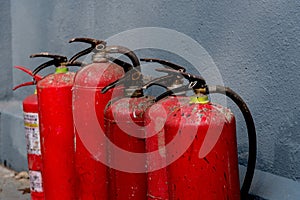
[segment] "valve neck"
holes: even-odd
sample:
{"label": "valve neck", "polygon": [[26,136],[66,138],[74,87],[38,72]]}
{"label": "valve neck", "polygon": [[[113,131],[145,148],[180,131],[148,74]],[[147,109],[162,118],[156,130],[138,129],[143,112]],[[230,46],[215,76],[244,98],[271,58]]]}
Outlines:
{"label": "valve neck", "polygon": [[56,67],[55,72],[55,74],[67,73],[69,70],[66,66],[62,65],[58,67]]}
{"label": "valve neck", "polygon": [[190,104],[206,104],[210,102],[208,96],[203,94],[199,94],[201,95],[195,95],[190,97]]}

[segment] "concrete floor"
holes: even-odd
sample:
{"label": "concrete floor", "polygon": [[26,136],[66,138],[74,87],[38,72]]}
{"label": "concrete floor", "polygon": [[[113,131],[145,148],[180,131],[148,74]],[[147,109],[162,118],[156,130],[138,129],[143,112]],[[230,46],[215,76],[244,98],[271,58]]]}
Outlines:
{"label": "concrete floor", "polygon": [[8,169],[0,165],[0,200],[30,200],[29,187],[29,181],[28,174],[23,172],[21,173],[17,173],[14,171]]}

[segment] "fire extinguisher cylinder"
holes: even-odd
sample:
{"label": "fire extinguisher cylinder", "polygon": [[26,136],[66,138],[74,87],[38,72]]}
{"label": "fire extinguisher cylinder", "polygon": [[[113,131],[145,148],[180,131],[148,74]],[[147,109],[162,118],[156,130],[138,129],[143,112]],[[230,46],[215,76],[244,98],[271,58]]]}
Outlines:
{"label": "fire extinguisher cylinder", "polygon": [[[105,128],[105,133],[112,143],[122,149],[131,152],[145,154],[146,152],[146,148],[145,139],[142,137],[145,133],[145,112],[154,102],[152,97],[144,96],[143,94],[142,81],[142,75],[136,71],[130,71],[121,79],[116,81],[102,89],[103,94],[104,93],[118,85],[124,84],[125,97],[120,99],[114,99],[108,103],[104,112]],[[131,162],[129,157],[120,157],[116,149],[114,148],[109,149],[110,166],[112,166],[109,170],[109,178],[110,198],[113,199],[123,200],[128,199],[143,200],[147,198],[147,192],[146,157],[142,160],[139,161],[139,168],[138,172],[130,172],[124,169],[116,169],[116,166],[122,163]],[[171,76],[166,76],[159,78],[160,82],[163,83],[170,81]],[[171,64],[164,60],[166,67],[170,68]],[[171,66],[171,68],[175,69],[179,68],[183,70],[185,69],[179,66],[175,67]],[[145,61],[149,59],[141,59],[141,61]],[[150,83],[148,87],[152,86]],[[131,135],[133,132],[135,136]]]}
{"label": "fire extinguisher cylinder", "polygon": [[[180,74],[190,82],[189,85],[174,89],[177,92],[191,89],[195,92],[195,96],[192,96],[188,105],[179,109],[180,111],[174,112],[169,115],[170,116],[165,125],[164,130],[170,130],[165,132],[165,137],[166,143],[170,142],[168,138],[175,137],[176,133],[175,128],[177,132],[188,133],[192,132],[191,130],[185,131],[176,124],[172,124],[180,114],[189,118],[184,120],[184,127],[192,126],[188,124],[189,120],[196,121],[194,118],[195,113],[194,111],[196,106],[200,111],[201,120],[205,118],[205,122],[201,121],[198,125],[198,131],[192,144],[180,158],[167,167],[168,174],[169,196],[173,198],[183,198],[191,197],[194,199],[202,198],[209,199],[246,199],[248,195],[249,190],[253,176],[255,166],[256,154],[256,137],[255,128],[251,114],[248,108],[242,98],[230,89],[222,86],[207,86],[204,79],[187,73],[164,69],[160,69],[157,71],[168,71],[169,73]],[[209,103],[206,95],[210,93],[219,93],[224,94],[232,99],[238,106],[242,112],[247,125],[249,142],[249,156],[247,170],[241,191],[239,191],[239,187],[236,139],[234,117],[229,110],[219,105]],[[221,131],[215,130],[213,124],[217,121],[222,122],[221,118],[225,119],[223,127]],[[165,93],[156,98],[157,102],[171,94],[169,90]],[[191,184],[184,185],[180,182],[187,178]],[[201,180],[206,182],[205,187],[201,187]],[[193,162],[193,153],[200,157],[195,157]],[[220,162],[226,160],[225,165]],[[220,170],[224,172],[224,175],[220,174]],[[212,173],[206,170],[213,169]],[[167,157],[173,153],[168,152]],[[199,152],[193,152],[196,148]],[[181,116],[177,121],[182,120]],[[192,169],[198,168],[195,172]],[[185,173],[178,173],[183,170]],[[219,113],[219,118],[215,113]],[[206,124],[208,120],[211,124]],[[225,116],[221,117],[224,112]],[[196,126],[193,130],[197,130]],[[210,177],[206,177],[208,173]]]}
{"label": "fire extinguisher cylinder", "polygon": [[[99,199],[109,199],[108,195],[107,168],[103,162],[106,158],[106,145],[102,135],[104,128],[103,111],[108,102],[115,96],[119,97],[124,95],[122,87],[117,87],[103,95],[101,91],[105,86],[115,81],[124,76],[124,72],[137,68],[140,64],[135,54],[130,50],[124,47],[118,46],[107,46],[105,41],[88,38],[74,38],[69,42],[82,42],[90,44],[92,46],[73,56],[70,60],[71,62],[82,56],[92,52],[92,62],[88,64],[76,73],[73,89],[73,112],[75,127],[76,138],[75,165],[77,179],[76,184],[76,190],[79,199],[92,200]],[[126,55],[132,62],[132,64],[123,61],[110,56],[117,53]],[[91,113],[95,113],[95,119],[91,117]]]}
{"label": "fire extinguisher cylinder", "polygon": [[[24,99],[22,104],[23,106],[24,121],[25,133],[27,145],[27,155],[29,174],[30,186],[31,200],[44,200],[44,193],[42,177],[42,159],[40,139],[38,111],[38,102],[36,93],[35,93],[28,96]],[[21,70],[30,75],[33,79],[33,81],[23,83],[14,87],[13,90],[15,90],[21,87],[27,86],[34,85],[43,78],[38,75],[34,75],[30,70],[24,67],[20,66],[15,66],[15,68]]]}
{"label": "fire extinguisher cylinder", "polygon": [[55,73],[48,75],[37,83],[37,93],[38,101],[41,142],[41,149],[43,157],[43,171],[42,175],[44,186],[45,199],[67,200],[75,199],[75,182],[74,159],[74,132],[72,112],[72,91],[73,81],[75,73],[73,72],[69,72],[67,66],[80,66],[81,62],[71,63],[67,62],[67,58],[63,56],[43,52],[43,53],[30,55],[31,58],[40,57],[52,58],[53,59],[41,65],[34,70],[33,74],[37,73],[41,70],[49,66],[54,65],[56,68]]}

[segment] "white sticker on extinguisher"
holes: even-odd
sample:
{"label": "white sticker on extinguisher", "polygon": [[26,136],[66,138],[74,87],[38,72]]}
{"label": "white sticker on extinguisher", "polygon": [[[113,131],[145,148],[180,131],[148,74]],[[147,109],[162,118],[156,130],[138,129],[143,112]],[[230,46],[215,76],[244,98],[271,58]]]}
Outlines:
{"label": "white sticker on extinguisher", "polygon": [[27,152],[28,154],[32,154],[41,155],[40,138],[39,127],[39,123],[38,114],[36,113],[26,113],[25,111],[24,116],[25,135],[27,143]]}
{"label": "white sticker on extinguisher", "polygon": [[40,171],[37,171],[29,170],[30,187],[30,190],[34,192],[43,192],[42,181],[42,176]]}

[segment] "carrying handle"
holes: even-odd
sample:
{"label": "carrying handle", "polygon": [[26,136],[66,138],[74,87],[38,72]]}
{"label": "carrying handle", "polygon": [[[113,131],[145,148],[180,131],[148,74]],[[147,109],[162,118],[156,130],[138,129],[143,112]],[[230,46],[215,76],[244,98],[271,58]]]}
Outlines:
{"label": "carrying handle", "polygon": [[[137,80],[138,80],[139,73],[135,73],[137,72],[133,73],[128,75],[127,74],[123,77],[121,79],[117,80],[109,85],[102,89],[102,93],[106,93],[109,90],[117,86],[118,85],[128,82],[128,81],[132,83],[133,82]],[[172,75],[166,75],[168,76],[160,77],[149,82],[140,88],[145,89],[153,85],[157,85],[167,88],[166,85],[169,85],[173,83],[176,76]],[[184,72],[187,70],[185,68],[181,66],[171,62],[165,60],[153,58],[141,58],[140,61],[147,62],[155,62],[161,64],[166,67],[169,68],[179,71]],[[140,86],[138,84],[134,83],[131,85],[138,86]]]}
{"label": "carrying handle", "polygon": [[124,84],[127,86],[125,87],[136,86],[139,88],[141,87],[142,83],[142,74],[140,72],[131,70],[127,73],[121,78],[115,81],[104,87],[101,91],[101,93],[105,93],[109,90],[119,85]]}
{"label": "carrying handle", "polygon": [[126,73],[134,67],[138,67],[140,64],[138,59],[136,55],[129,49],[125,47],[121,46],[106,46],[107,43],[104,41],[91,38],[74,38],[69,41],[69,43],[78,42],[82,42],[87,43],[91,45],[92,46],[76,54],[70,58],[69,62],[73,62],[80,57],[90,53],[92,52],[97,53],[102,52],[106,54],[108,53],[112,54],[113,53],[118,53],[123,54],[129,58],[133,64],[133,65],[130,64],[126,62],[109,56],[108,57],[109,60],[115,63],[123,68]]}
{"label": "carrying handle", "polygon": [[48,61],[44,63],[39,66],[34,70],[33,70],[32,74],[35,75],[40,71],[43,69],[53,65],[56,67],[63,66],[79,66],[83,65],[83,63],[79,61],[69,62],[68,61],[67,57],[65,56],[54,54],[53,54],[46,52],[41,52],[43,53],[34,54],[30,55],[30,58],[43,57],[50,58],[54,59],[49,61]]}
{"label": "carrying handle", "polygon": [[157,97],[156,96],[155,102],[156,102],[174,93],[184,92],[192,89],[196,92],[200,92],[205,94],[207,91],[207,87],[205,79],[201,76],[192,75],[192,74],[184,72],[174,70],[170,69],[158,68],[160,69],[156,69],[156,71],[163,72],[165,72],[169,74],[180,75],[189,81],[189,84],[176,88],[172,90],[174,92],[167,91]]}
{"label": "carrying handle", "polygon": [[165,88],[168,89],[168,86],[172,85],[172,84],[178,80],[181,81],[178,78],[178,76],[171,75],[167,75],[165,76],[159,77],[152,80],[147,83],[143,86],[142,85],[142,89],[147,89],[152,86],[155,85],[157,85]]}
{"label": "carrying handle", "polygon": [[140,61],[149,62],[159,63],[160,64],[166,67],[167,68],[171,68],[171,69],[179,71],[184,72],[186,71],[185,67],[178,65],[169,61],[155,58],[141,58]]}
{"label": "carrying handle", "polygon": [[81,42],[90,44],[92,46],[79,52],[73,56],[69,59],[69,62],[73,62],[79,58],[80,57],[88,54],[96,49],[102,49],[106,47],[106,42],[102,40],[99,40],[91,38],[71,38],[73,39],[69,40],[69,43],[77,42]]}
{"label": "carrying handle", "polygon": [[[149,87],[153,85],[159,85],[164,87],[167,88],[167,86],[171,85],[177,82],[181,82],[182,77],[169,72],[163,71],[169,74],[168,75],[164,77],[160,77],[152,80],[150,81],[141,88],[146,89]],[[184,72],[186,71],[185,67],[178,65],[169,61],[164,60],[155,58],[141,58],[140,60],[145,62],[149,62],[158,63],[162,65],[168,69],[172,69],[178,71]]]}
{"label": "carrying handle", "polygon": [[188,80],[190,84],[190,88],[197,89],[201,88],[206,87],[206,83],[205,79],[201,76],[197,76],[192,74],[180,71],[170,69],[158,68],[160,69],[156,69],[156,71],[163,72],[165,72],[169,74],[175,74],[183,76],[186,80]]}

